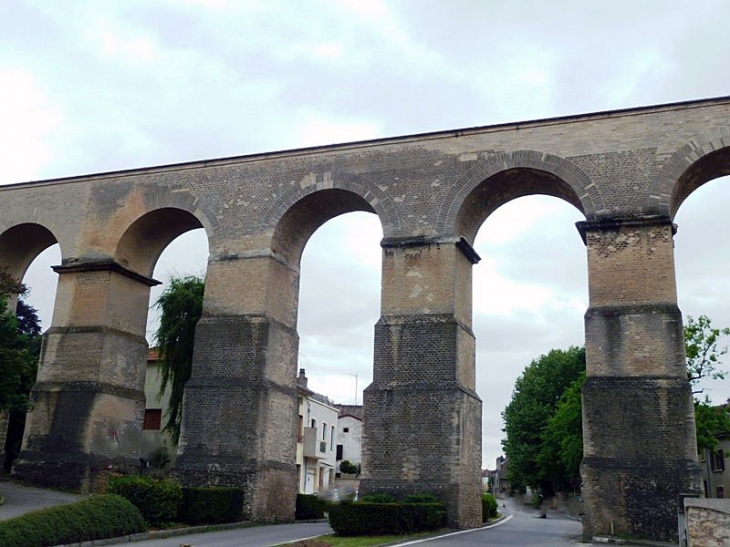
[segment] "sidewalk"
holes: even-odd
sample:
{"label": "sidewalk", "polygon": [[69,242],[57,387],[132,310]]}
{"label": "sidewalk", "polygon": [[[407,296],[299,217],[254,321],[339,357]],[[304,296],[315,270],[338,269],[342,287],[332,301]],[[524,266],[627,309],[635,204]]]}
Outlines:
{"label": "sidewalk", "polygon": [[7,481],[0,481],[0,496],[4,497],[4,502],[0,507],[0,520],[6,520],[38,509],[75,502],[84,498],[84,496],[31,487],[23,486],[19,484]]}

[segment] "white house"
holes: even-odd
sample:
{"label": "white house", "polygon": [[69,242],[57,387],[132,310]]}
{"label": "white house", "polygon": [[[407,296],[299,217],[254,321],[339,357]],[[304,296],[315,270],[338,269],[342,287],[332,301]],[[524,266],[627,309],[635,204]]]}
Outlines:
{"label": "white house", "polygon": [[299,482],[299,493],[317,493],[334,487],[335,483],[336,461],[335,443],[338,418],[338,411],[327,398],[310,390],[307,386],[307,380],[304,369],[300,369],[297,381],[297,387],[299,414],[298,436],[296,460]]}
{"label": "white house", "polygon": [[339,472],[339,467],[342,461],[347,461],[356,465],[361,464],[362,446],[363,418],[363,407],[360,405],[336,405],[339,411],[336,452],[337,470]]}

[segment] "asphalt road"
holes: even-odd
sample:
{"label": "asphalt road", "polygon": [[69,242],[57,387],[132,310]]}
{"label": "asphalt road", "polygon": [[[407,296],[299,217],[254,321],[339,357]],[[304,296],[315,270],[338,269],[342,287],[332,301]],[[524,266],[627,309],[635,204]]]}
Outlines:
{"label": "asphalt road", "polygon": [[7,481],[2,481],[0,484],[0,493],[5,499],[5,503],[0,506],[0,520],[7,520],[34,510],[68,503],[72,503],[83,499],[83,496],[43,489],[23,486]]}
{"label": "asphalt road", "polygon": [[[579,545],[582,530],[581,523],[557,512],[549,512],[547,519],[540,519],[537,511],[507,497],[505,507],[499,509],[507,517],[495,525],[479,529],[463,531],[429,539],[400,544],[400,547],[408,545],[428,547],[538,547],[558,547]],[[331,533],[327,522],[261,526],[135,542],[135,547],[179,547],[184,544],[193,547],[266,547]],[[42,507],[77,501],[81,496],[25,487],[11,483],[0,483],[0,491],[6,498],[6,504],[0,507],[0,521]]]}
{"label": "asphalt road", "polygon": [[549,512],[547,518],[543,519],[538,518],[539,512],[530,507],[524,506],[507,497],[505,501],[506,507],[500,507],[500,512],[507,517],[494,525],[478,529],[459,532],[431,539],[400,544],[400,547],[407,545],[430,547],[559,547],[580,545],[582,526],[580,522],[557,512]]}
{"label": "asphalt road", "polygon": [[147,540],[133,543],[134,547],[178,547],[182,546],[199,547],[266,547],[331,533],[331,529],[326,522],[319,523],[302,523],[260,526],[223,531],[172,537],[164,539]]}
{"label": "asphalt road", "polygon": [[[505,508],[499,508],[507,517],[495,525],[475,530],[462,531],[443,536],[399,544],[399,547],[410,545],[428,547],[560,547],[579,545],[582,530],[581,523],[556,512],[550,512],[547,519],[538,519],[539,513],[530,507],[525,507],[508,499]],[[179,547],[183,545],[193,547],[265,547],[315,536],[331,532],[327,523],[309,523],[254,527],[220,532],[182,536],[159,540],[151,540],[134,543],[135,547]]]}

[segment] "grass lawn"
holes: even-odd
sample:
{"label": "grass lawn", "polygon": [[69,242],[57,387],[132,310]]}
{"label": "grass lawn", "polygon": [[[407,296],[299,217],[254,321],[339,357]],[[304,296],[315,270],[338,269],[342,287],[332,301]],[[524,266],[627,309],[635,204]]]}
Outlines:
{"label": "grass lawn", "polygon": [[284,544],[279,547],[373,547],[387,545],[409,541],[416,539],[430,537],[451,531],[449,530],[434,531],[417,534],[407,535],[373,536],[341,537],[342,536],[327,535],[307,540]]}

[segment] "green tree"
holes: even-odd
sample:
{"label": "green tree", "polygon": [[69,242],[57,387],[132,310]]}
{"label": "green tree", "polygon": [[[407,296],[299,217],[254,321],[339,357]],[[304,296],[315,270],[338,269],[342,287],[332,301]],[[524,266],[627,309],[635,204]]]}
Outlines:
{"label": "green tree", "polygon": [[[27,293],[26,287],[14,279],[4,271],[0,271],[0,411],[25,412],[28,408],[29,393],[36,378],[38,357],[40,352],[40,323],[35,309],[27,305],[21,298]],[[19,316],[9,310],[7,304],[12,296],[20,296],[17,307]]]}
{"label": "green tree", "polygon": [[543,452],[544,437],[547,426],[553,416],[564,393],[581,375],[585,370],[585,349],[576,347],[572,347],[566,350],[552,350],[531,363],[516,381],[511,401],[503,412],[506,437],[502,442],[505,453],[509,460],[509,477],[513,487],[519,489],[526,487],[540,488],[545,495],[551,495],[565,484],[566,476],[556,476],[548,469],[544,468],[546,457]]}
{"label": "green tree", "polygon": [[169,387],[169,406],[167,410],[164,430],[169,433],[176,445],[179,439],[184,388],[191,375],[195,327],[202,313],[204,286],[204,280],[198,276],[172,277],[168,286],[155,304],[161,314],[159,326],[155,336],[158,348],[161,367],[161,385],[158,399]]}
{"label": "green tree", "polygon": [[687,362],[687,376],[694,394],[704,393],[704,388],[699,387],[700,382],[705,379],[724,379],[726,373],[721,368],[721,357],[728,352],[728,347],[719,345],[721,337],[730,335],[730,328],[713,328],[710,320],[706,315],[701,315],[696,320],[691,316],[687,316],[684,328],[685,349]]}
{"label": "green tree", "polygon": [[557,489],[563,491],[570,487],[574,489],[580,484],[580,473],[579,469],[583,456],[582,407],[582,397],[581,392],[586,376],[584,371],[570,384],[561,397],[555,412],[548,422],[543,432],[543,443],[540,453],[539,459],[544,480],[550,478],[556,483]]}
{"label": "green tree", "polygon": [[685,350],[687,359],[687,378],[690,383],[694,397],[696,433],[698,450],[708,449],[713,450],[718,444],[717,434],[730,433],[730,418],[727,405],[717,406],[713,405],[707,394],[702,400],[697,396],[704,393],[704,388],[699,386],[704,379],[724,379],[726,374],[722,367],[721,359],[728,351],[728,347],[719,345],[722,337],[730,335],[730,328],[714,328],[708,316],[702,315],[695,320],[692,316],[687,316],[684,329]]}
{"label": "green tree", "polygon": [[[25,302],[21,296],[27,294],[27,289],[4,271],[0,271],[0,410],[8,412],[9,416],[5,446],[6,457],[4,464],[7,472],[20,450],[27,412],[30,407],[29,398],[30,391],[36,379],[39,355],[41,347],[40,324],[36,310]],[[9,299],[14,296],[19,296],[15,315],[8,307]]]}

